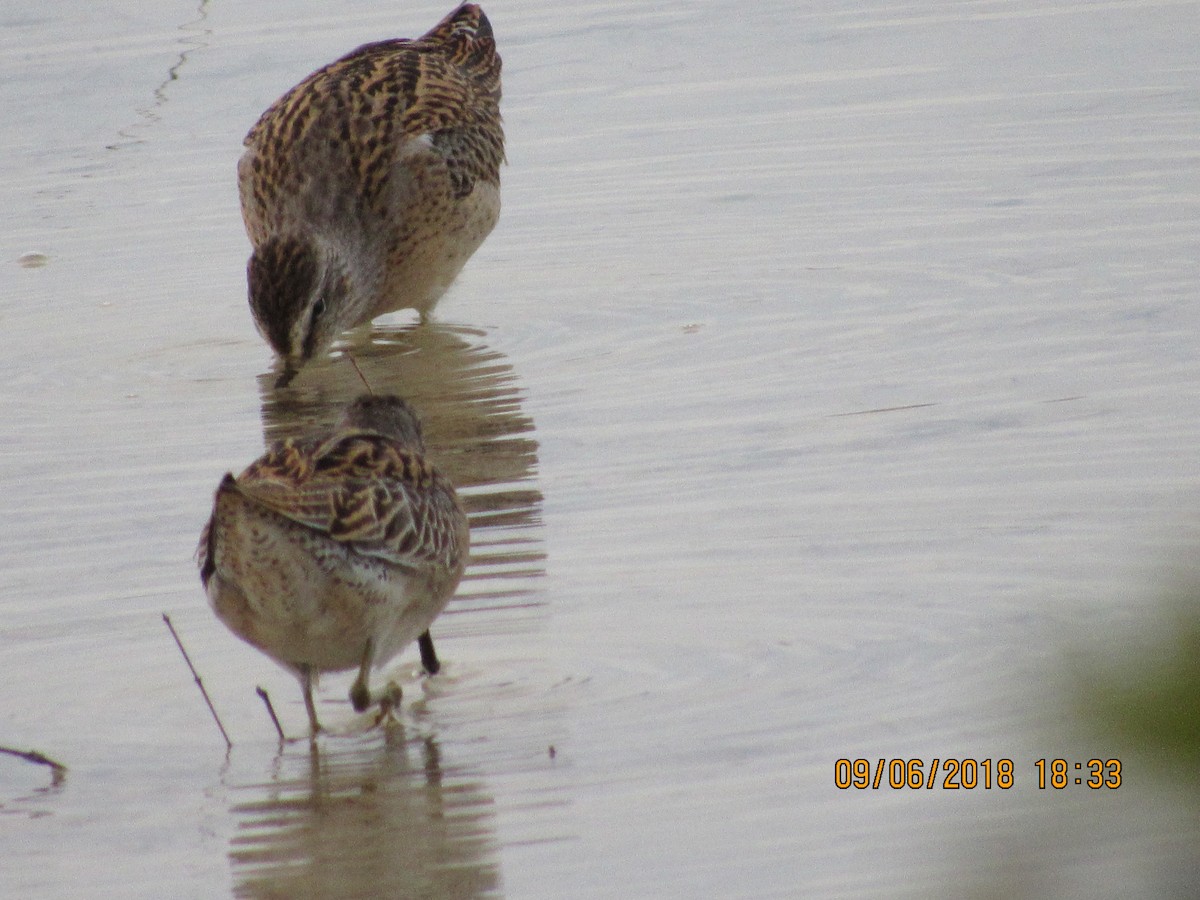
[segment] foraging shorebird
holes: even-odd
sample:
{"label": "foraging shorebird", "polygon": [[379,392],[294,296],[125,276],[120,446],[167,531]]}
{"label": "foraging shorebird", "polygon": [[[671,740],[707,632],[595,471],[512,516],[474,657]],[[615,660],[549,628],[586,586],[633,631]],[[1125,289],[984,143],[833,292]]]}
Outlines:
{"label": "foraging shorebird", "polygon": [[312,692],[319,673],[359,669],[349,696],[357,712],[379,703],[381,720],[400,700],[400,688],[392,683],[379,695],[370,694],[369,671],[385,664],[415,639],[419,639],[423,663],[432,672],[439,667],[427,629],[454,593],[464,570],[469,548],[468,521],[451,483],[425,459],[420,424],[408,404],[396,397],[363,396],[351,404],[331,432],[306,440],[289,439],[275,445],[237,477],[227,474],[216,491],[212,515],[201,537],[198,552],[201,579],[213,610],[232,632],[299,676],[312,732],[320,730]]}
{"label": "foraging shorebird", "polygon": [[501,62],[489,21],[478,5],[462,4],[421,38],[387,40],[365,45],[308,76],[268,108],[247,135],[238,168],[242,213],[254,249],[248,263],[249,303],[258,328],[285,365],[286,375],[328,348],[340,333],[393,310],[415,308],[423,320],[494,226],[500,211],[499,168],[505,157],[499,108]]}

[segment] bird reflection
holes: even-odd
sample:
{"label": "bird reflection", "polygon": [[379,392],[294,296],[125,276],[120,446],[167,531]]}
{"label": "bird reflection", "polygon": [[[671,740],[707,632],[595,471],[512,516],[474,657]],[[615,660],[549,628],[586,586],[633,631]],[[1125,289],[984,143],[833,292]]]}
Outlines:
{"label": "bird reflection", "polygon": [[235,787],[232,814],[238,825],[229,854],[238,898],[393,897],[442,897],[471,898],[496,895],[500,888],[500,874],[492,828],[492,799],[482,782],[465,772],[444,769],[435,738],[406,738],[402,725],[352,743],[284,749],[275,776],[265,783]]}
{"label": "bird reflection", "polygon": [[267,444],[289,437],[299,437],[331,425],[349,402],[368,390],[377,394],[393,394],[406,398],[420,414],[430,456],[464,495],[464,503],[480,525],[532,526],[540,522],[541,493],[531,485],[537,465],[537,442],[531,436],[534,422],[520,410],[522,397],[512,368],[502,355],[482,344],[483,331],[459,326],[429,324],[400,327],[375,327],[367,340],[329,360],[313,364],[282,387],[273,372],[260,375],[264,439]]}

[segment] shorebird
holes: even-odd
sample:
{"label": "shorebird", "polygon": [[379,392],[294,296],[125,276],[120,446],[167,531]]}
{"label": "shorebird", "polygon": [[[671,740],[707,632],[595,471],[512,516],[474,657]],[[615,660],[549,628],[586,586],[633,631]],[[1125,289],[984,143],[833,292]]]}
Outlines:
{"label": "shorebird", "polygon": [[238,171],[242,213],[253,250],[248,263],[249,302],[257,327],[285,365],[285,377],[328,348],[339,334],[393,310],[413,308],[423,320],[497,222],[500,208],[499,168],[504,159],[504,140],[499,110],[501,62],[489,21],[478,5],[462,4],[421,38],[386,40],[362,46],[308,76],[269,107],[247,135]]}
{"label": "shorebird", "polygon": [[214,612],[232,632],[299,676],[312,733],[320,731],[312,692],[319,673],[359,669],[349,695],[356,712],[378,703],[381,721],[400,701],[400,688],[393,682],[379,695],[370,694],[369,670],[384,665],[416,638],[427,670],[436,672],[438,664],[428,629],[457,589],[470,548],[467,518],[449,481],[425,459],[420,424],[409,405],[396,397],[364,396],[350,404],[333,430],[309,439],[288,439],[275,445],[236,477],[227,473],[216,491],[212,515],[201,536],[198,551],[200,576]]}

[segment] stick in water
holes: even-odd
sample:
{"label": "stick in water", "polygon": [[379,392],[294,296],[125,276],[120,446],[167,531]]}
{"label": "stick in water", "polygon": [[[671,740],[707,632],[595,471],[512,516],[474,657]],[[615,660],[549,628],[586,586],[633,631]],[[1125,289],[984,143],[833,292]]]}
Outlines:
{"label": "stick in water", "polygon": [[32,763],[49,766],[52,770],[52,784],[58,785],[63,782],[67,770],[65,766],[37,751],[23,751],[5,747],[0,747],[0,753],[11,755]]}
{"label": "stick in water", "polygon": [[228,749],[232,749],[232,743],[208,695],[201,678],[198,674],[173,625],[168,615],[163,612],[162,617],[174,640],[185,660],[220,732],[226,743]]}
{"label": "stick in water", "polygon": [[374,390],[368,381],[351,352],[347,349],[346,355],[359,377],[367,389],[368,393],[374,394]]}
{"label": "stick in water", "polygon": [[285,736],[268,694],[266,690],[260,686],[256,686],[256,692],[264,703],[282,744],[287,740]]}

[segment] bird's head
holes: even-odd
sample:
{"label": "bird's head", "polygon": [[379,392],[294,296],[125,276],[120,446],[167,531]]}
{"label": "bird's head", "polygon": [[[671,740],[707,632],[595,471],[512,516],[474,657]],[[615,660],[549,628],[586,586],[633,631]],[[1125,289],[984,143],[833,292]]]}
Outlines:
{"label": "bird's head", "polygon": [[295,237],[273,237],[254,250],[249,260],[247,270],[250,306],[258,329],[290,371],[294,371],[327,349],[341,332],[355,325],[351,279],[334,250],[309,240]]}
{"label": "bird's head", "polygon": [[416,413],[406,401],[394,395],[362,395],[346,407],[338,425],[338,430],[349,429],[369,431],[391,439],[406,449],[421,454],[425,452],[422,427]]}

